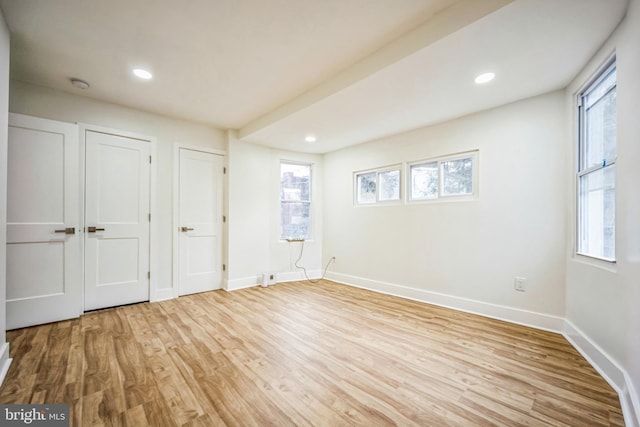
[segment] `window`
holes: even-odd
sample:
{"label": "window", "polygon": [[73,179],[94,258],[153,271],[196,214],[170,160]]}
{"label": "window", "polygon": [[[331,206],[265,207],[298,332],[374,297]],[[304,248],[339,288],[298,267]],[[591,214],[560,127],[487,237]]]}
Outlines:
{"label": "window", "polygon": [[379,182],[380,186],[379,191],[379,201],[396,201],[400,200],[400,170],[399,169],[395,170],[385,171],[378,173]]}
{"label": "window", "polygon": [[304,164],[281,162],[280,167],[280,239],[309,239],[311,235],[310,215],[311,209],[311,164]]}
{"label": "window", "polygon": [[359,172],[355,174],[355,184],[356,188],[355,193],[356,204],[361,205],[394,202],[399,202],[401,198],[400,190],[401,170],[401,166],[394,166],[394,167],[363,172]]}
{"label": "window", "polygon": [[377,173],[374,172],[370,173],[358,174],[356,180],[357,192],[356,190],[358,204],[367,204],[376,202],[377,186]]}
{"label": "window", "polygon": [[578,96],[579,135],[577,185],[578,199],[577,218],[577,253],[610,261],[615,261],[615,166],[617,158],[617,147],[616,67],[614,60]]}
{"label": "window", "polygon": [[408,170],[409,174],[409,201],[423,201],[449,197],[466,197],[475,195],[477,186],[477,152],[472,152],[409,164]]}

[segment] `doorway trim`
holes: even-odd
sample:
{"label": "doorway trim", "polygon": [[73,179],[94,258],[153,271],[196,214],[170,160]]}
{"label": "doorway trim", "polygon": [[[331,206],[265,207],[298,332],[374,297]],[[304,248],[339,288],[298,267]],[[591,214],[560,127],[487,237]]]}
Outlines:
{"label": "doorway trim", "polygon": [[[162,299],[179,298],[179,261],[180,263],[179,254],[179,214],[180,210],[179,201],[179,175],[180,149],[185,149],[223,156],[223,166],[227,168],[227,151],[213,148],[178,142],[175,142],[173,152],[173,230],[172,234],[173,244],[173,278],[172,292],[170,296],[165,292]],[[222,263],[226,265],[226,246],[227,226],[225,222],[222,225],[222,237],[221,241],[222,249]],[[227,195],[227,191],[226,174],[223,174],[222,196],[223,206],[223,215],[227,216]],[[222,284],[226,283],[226,271],[223,271]]]}
{"label": "doorway trim", "polygon": [[[157,275],[158,251],[152,249],[158,246],[158,223],[156,207],[157,181],[157,141],[155,137],[139,133],[84,123],[79,122],[80,142],[80,214],[80,223],[79,227],[81,235],[82,271],[82,275],[84,278],[85,252],[84,241],[85,219],[85,201],[86,157],[86,135],[87,131],[91,131],[130,138],[148,142],[150,145],[151,162],[150,167],[150,203],[149,210],[151,217],[149,232],[149,270],[150,274],[149,287],[149,295],[150,301],[156,301],[162,298],[157,298]],[[82,306],[84,311],[85,305],[84,284],[82,290]]]}

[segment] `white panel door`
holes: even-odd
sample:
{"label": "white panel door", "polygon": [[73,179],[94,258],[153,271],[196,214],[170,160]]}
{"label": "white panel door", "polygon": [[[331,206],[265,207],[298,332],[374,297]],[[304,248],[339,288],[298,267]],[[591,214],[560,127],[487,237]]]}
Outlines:
{"label": "white panel door", "polygon": [[223,156],[182,148],[179,151],[179,204],[178,211],[180,228],[179,233],[179,294],[183,295],[219,289],[221,285],[221,257],[222,206]]}
{"label": "white panel door", "polygon": [[85,311],[149,300],[149,289],[150,177],[150,142],[86,129],[85,136]]}
{"label": "white panel door", "polygon": [[6,294],[7,328],[12,329],[77,317],[82,311],[81,239],[78,232],[80,214],[79,197],[79,157],[78,127],[74,124],[58,122],[20,115],[11,114],[9,119],[8,138],[7,263],[7,287]]}

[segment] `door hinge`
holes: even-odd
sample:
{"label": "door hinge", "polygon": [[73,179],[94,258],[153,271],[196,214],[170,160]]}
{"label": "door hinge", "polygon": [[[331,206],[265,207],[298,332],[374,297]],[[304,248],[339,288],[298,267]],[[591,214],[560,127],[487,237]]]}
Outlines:
{"label": "door hinge", "polygon": [[222,266],[222,270],[225,271],[226,271],[226,264],[223,264]]}
{"label": "door hinge", "polygon": [[223,174],[226,174],[227,170],[227,168],[225,167],[223,167]]}
{"label": "door hinge", "polygon": [[223,215],[223,222],[226,223],[226,216]]}
{"label": "door hinge", "polygon": [[149,271],[147,275],[148,279],[150,279],[150,273]]}
{"label": "door hinge", "polygon": [[148,217],[148,221],[151,222],[151,215],[149,212]]}
{"label": "door hinge", "polygon": [[151,165],[152,161],[152,156],[149,156],[149,162]]}

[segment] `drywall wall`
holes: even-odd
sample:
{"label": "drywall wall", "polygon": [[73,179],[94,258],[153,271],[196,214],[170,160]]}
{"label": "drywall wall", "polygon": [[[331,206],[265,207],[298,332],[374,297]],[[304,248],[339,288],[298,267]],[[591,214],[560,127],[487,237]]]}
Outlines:
{"label": "drywall wall", "polygon": [[[512,318],[513,311],[539,313],[554,320],[548,329],[558,329],[565,307],[565,190],[562,185],[567,155],[564,100],[563,92],[555,92],[441,124],[389,137],[325,155],[324,259],[336,255],[336,263],[330,276],[336,280],[421,299],[441,298],[442,304],[532,324],[537,321]],[[469,201],[448,201],[390,206],[353,206],[353,172],[362,170],[441,156],[470,150],[479,150],[479,198]],[[527,292],[514,291],[514,276],[527,277]],[[482,90],[500,90],[485,86]]]}
{"label": "drywall wall", "polygon": [[616,384],[621,394],[627,425],[640,425],[640,329],[640,192],[637,187],[640,180],[640,124],[637,102],[640,97],[640,58],[638,48],[640,44],[640,0],[631,0],[626,17],[604,46],[570,85],[566,92],[566,108],[574,119],[567,125],[571,127],[570,137],[564,143],[574,151],[567,168],[571,171],[576,171],[575,161],[577,150],[575,128],[575,98],[580,89],[615,51],[617,66],[617,90],[618,126],[616,176],[616,264],[599,263],[575,254],[575,175],[571,172],[565,179],[571,195],[566,202],[571,234],[567,246],[567,319],[572,328],[580,332],[578,339],[584,341],[585,351],[592,359],[604,358],[602,367],[605,375]]}
{"label": "drywall wall", "polygon": [[[155,291],[156,295],[172,295],[166,290],[172,288],[172,253],[173,171],[174,143],[178,142],[194,146],[199,146],[221,150],[226,150],[226,136],[224,132],[207,126],[169,118],[150,113],[98,101],[92,99],[12,80],[10,88],[9,110],[13,112],[61,121],[86,123],[114,129],[134,132],[155,137],[157,141],[157,160],[156,167],[157,173],[156,216],[153,220],[159,237],[158,244],[151,250],[156,250],[158,259],[157,284]],[[152,293],[151,298],[156,299]]]}
{"label": "drywall wall", "polygon": [[8,109],[10,46],[10,34],[0,9],[0,177],[0,291],[0,384],[1,384],[9,364],[9,347],[6,343],[6,306],[5,302],[6,288],[6,223],[7,219],[6,212],[7,188],[7,155]]}
{"label": "drywall wall", "polygon": [[322,228],[322,185],[323,179],[322,156],[281,151],[237,140],[235,132],[230,131],[228,146],[228,184],[229,188],[228,211],[228,271],[226,289],[236,289],[255,285],[261,282],[261,275],[265,272],[276,273],[279,282],[301,279],[305,276],[293,265],[299,254],[300,244],[281,241],[278,236],[280,215],[279,204],[280,161],[284,160],[312,164],[312,239],[305,243],[304,254],[300,264],[308,270],[310,275],[317,276],[321,262],[323,229]]}

